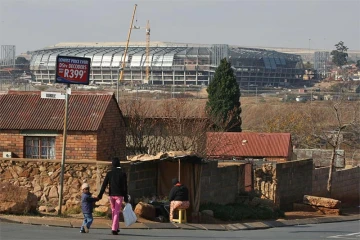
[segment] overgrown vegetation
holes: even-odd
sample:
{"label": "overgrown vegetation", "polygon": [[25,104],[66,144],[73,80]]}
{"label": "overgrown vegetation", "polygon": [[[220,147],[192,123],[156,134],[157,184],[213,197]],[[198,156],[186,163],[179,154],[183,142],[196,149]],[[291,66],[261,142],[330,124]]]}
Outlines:
{"label": "overgrown vegetation", "polygon": [[214,213],[214,217],[221,220],[226,221],[239,221],[248,219],[259,220],[272,219],[276,219],[280,217],[284,217],[284,212],[278,209],[272,209],[271,207],[263,205],[253,206],[247,204],[235,203],[224,205],[213,203],[205,203],[200,206],[200,211],[205,210],[212,210]]}

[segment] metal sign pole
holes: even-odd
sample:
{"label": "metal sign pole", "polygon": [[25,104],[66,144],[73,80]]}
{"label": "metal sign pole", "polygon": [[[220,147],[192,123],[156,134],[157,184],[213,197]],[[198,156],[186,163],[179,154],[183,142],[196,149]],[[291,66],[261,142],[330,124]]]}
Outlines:
{"label": "metal sign pole", "polygon": [[179,158],[178,163],[178,179],[180,183],[181,180],[181,163]]}
{"label": "metal sign pole", "polygon": [[67,130],[68,112],[69,92],[71,91],[70,84],[67,84],[65,96],[65,113],[64,120],[63,139],[63,145],[62,154],[61,169],[60,182],[59,201],[59,208],[58,215],[61,215],[62,211],[63,192],[64,172],[65,168],[66,148]]}

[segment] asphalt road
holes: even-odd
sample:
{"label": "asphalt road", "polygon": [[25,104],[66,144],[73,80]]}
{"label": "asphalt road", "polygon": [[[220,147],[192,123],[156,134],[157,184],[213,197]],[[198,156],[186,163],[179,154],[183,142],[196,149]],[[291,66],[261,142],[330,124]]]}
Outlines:
{"label": "asphalt road", "polygon": [[230,239],[239,239],[243,240],[248,239],[274,240],[287,239],[295,240],[342,239],[360,239],[360,221],[352,221],[348,222],[343,222],[305,225],[290,227],[273,228],[264,230],[223,231],[187,230],[131,230],[123,229],[118,237],[110,234],[110,229],[90,229],[90,233],[84,234],[79,233],[79,229],[75,228],[70,228],[52,227],[0,222],[0,240],[21,240],[25,239],[34,240],[43,240],[86,239],[111,240],[114,239],[125,239],[129,240],[154,239],[158,240],[165,239],[175,240],[186,239],[211,240]]}

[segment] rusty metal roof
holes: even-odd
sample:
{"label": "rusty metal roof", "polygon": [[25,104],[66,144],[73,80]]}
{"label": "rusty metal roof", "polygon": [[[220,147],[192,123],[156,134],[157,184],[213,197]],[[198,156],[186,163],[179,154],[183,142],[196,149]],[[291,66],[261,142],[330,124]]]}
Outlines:
{"label": "rusty metal roof", "polygon": [[[49,99],[41,98],[40,91],[9,91],[9,93],[0,97],[0,129],[36,130],[63,130],[64,120],[65,101],[61,99]],[[96,131],[99,127],[100,123],[111,100],[115,101],[114,93],[102,92],[72,92],[69,99],[68,123],[67,130],[92,131]]]}
{"label": "rusty metal roof", "polygon": [[262,133],[240,132],[209,132],[207,135],[207,141],[206,148],[208,156],[237,157],[288,157],[291,153],[292,146],[290,133]]}

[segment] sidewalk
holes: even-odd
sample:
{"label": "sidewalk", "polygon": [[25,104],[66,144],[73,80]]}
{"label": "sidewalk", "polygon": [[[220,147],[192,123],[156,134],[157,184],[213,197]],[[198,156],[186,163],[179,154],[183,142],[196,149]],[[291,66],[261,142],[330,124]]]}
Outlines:
{"label": "sidewalk", "polygon": [[[262,221],[256,221],[226,224],[196,224],[191,223],[183,224],[150,222],[137,222],[129,227],[125,227],[124,223],[120,221],[120,228],[129,229],[173,229],[196,230],[234,231],[243,230],[269,229],[269,228],[311,224],[325,223],[349,221],[360,220],[360,214],[355,212],[356,213],[350,213],[340,216],[332,216],[314,217],[299,219],[293,219],[287,220],[283,219],[270,221],[266,220]],[[0,222],[7,222],[23,224],[41,225],[62,227],[75,228],[80,228],[83,220],[79,217],[54,217],[48,216],[44,217],[40,216],[27,216],[5,215],[0,215]],[[95,217],[92,228],[97,229],[111,229],[111,220],[97,217]]]}

